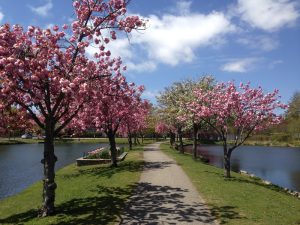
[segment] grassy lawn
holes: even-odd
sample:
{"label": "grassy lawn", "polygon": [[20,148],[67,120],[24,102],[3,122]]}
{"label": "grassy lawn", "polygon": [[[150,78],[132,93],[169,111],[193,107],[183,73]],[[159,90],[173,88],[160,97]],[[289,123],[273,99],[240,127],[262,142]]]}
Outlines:
{"label": "grassy lawn", "polygon": [[37,218],[38,209],[41,205],[41,199],[42,183],[38,182],[19,194],[0,201],[0,224],[55,224],[59,225],[66,224],[108,224],[118,220],[120,212],[124,206],[126,199],[130,196],[135,184],[139,179],[143,162],[142,159],[142,146],[137,146],[130,152],[124,161],[120,163],[118,168],[111,168],[107,165],[78,167],[73,164],[66,167],[58,171],[56,177],[56,181],[58,185],[56,192],[56,205],[57,215],[45,218]]}
{"label": "grassy lawn", "polygon": [[[247,140],[245,143],[245,145],[254,146],[265,146],[282,147],[300,147],[300,142],[298,141],[289,142],[279,141],[269,141],[251,140]],[[222,142],[216,142],[216,144],[221,145],[222,145]],[[233,143],[233,141],[228,143]]]}
{"label": "grassy lawn", "polygon": [[[269,141],[251,140],[246,140],[244,144],[244,145],[255,146],[264,146],[281,147],[300,147],[300,141],[285,142],[281,141]],[[222,142],[220,141],[215,141],[217,142],[204,143],[206,142],[202,143],[203,144],[220,145],[222,145]],[[189,145],[193,144],[193,141],[191,140],[186,139],[185,141],[184,139],[184,144],[189,144]],[[235,142],[231,141],[228,141],[229,144],[233,144]],[[177,143],[178,145],[178,142]],[[198,143],[199,145],[199,142]],[[201,142],[200,143],[201,145]]]}
{"label": "grassy lawn", "polygon": [[232,172],[233,178],[226,180],[223,176],[223,170],[192,159],[191,155],[183,155],[174,150],[170,149],[168,144],[162,144],[161,149],[177,161],[189,177],[211,209],[213,214],[217,217],[221,224],[248,225],[253,225],[257,224],[262,225],[293,225],[300,224],[300,199],[287,194],[277,187],[263,184],[260,179],[252,178]]}

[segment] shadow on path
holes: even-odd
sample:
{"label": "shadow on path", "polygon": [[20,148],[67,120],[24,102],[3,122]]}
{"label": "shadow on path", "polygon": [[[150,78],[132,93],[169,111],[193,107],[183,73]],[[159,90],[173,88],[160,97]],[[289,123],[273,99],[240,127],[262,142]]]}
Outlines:
{"label": "shadow on path", "polygon": [[175,162],[171,161],[166,161],[162,162],[145,162],[144,166],[143,171],[152,170],[159,169],[163,169],[168,167],[174,164],[176,164]]}
{"label": "shadow on path", "polygon": [[205,224],[208,223],[213,223],[215,218],[210,214],[217,216],[224,216],[234,218],[238,218],[238,214],[234,211],[234,207],[231,206],[217,207],[210,206],[210,213],[203,203],[197,203],[187,204],[183,202],[184,193],[189,191],[187,189],[175,188],[168,186],[153,185],[149,183],[144,182],[139,184],[135,191],[135,195],[131,197],[126,206],[121,224],[160,224],[165,222],[168,224],[193,223],[197,222]]}

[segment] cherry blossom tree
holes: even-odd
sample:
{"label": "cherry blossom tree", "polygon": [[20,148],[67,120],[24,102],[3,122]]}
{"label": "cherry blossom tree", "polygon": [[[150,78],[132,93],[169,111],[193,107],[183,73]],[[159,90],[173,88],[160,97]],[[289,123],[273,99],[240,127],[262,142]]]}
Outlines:
{"label": "cherry blossom tree", "polygon": [[31,121],[29,116],[24,109],[20,109],[13,106],[7,106],[7,107],[0,109],[0,134],[4,136],[9,137],[9,139],[16,134],[21,134],[21,133],[30,131],[33,127],[32,121]]}
{"label": "cherry blossom tree", "polygon": [[117,167],[117,154],[115,137],[125,119],[129,114],[134,112],[136,108],[142,103],[141,94],[144,90],[144,86],[137,86],[133,83],[128,83],[123,75],[119,74],[114,76],[105,78],[100,82],[94,86],[94,94],[87,107],[83,111],[78,113],[78,119],[72,122],[69,126],[77,129],[83,129],[92,124],[96,129],[104,132],[107,136],[109,140],[111,155],[112,166]]}
{"label": "cherry blossom tree", "polygon": [[176,97],[178,111],[177,114],[177,118],[184,126],[184,130],[192,130],[193,144],[192,153],[195,160],[197,157],[198,135],[200,129],[205,130],[205,124],[201,118],[195,112],[188,109],[188,104],[196,99],[195,98],[193,90],[200,88],[204,90],[207,90],[213,87],[214,81],[213,77],[209,76],[204,76],[199,79],[195,80],[187,79],[181,82],[176,84],[176,95],[174,94]]}
{"label": "cherry blossom tree", "polygon": [[[102,1],[98,0],[75,0],[73,4],[76,18],[70,26],[64,24],[61,29],[57,24],[51,29],[42,29],[31,25],[25,31],[21,26],[5,24],[0,27],[0,62],[1,94],[9,103],[18,105],[27,111],[39,127],[45,131],[44,158],[40,161],[44,164],[43,204],[40,215],[47,216],[54,213],[55,191],[56,187],[54,166],[57,159],[54,153],[54,137],[71,122],[84,107],[94,93],[93,82],[121,71],[121,64],[120,60],[110,58],[111,52],[105,48],[105,44],[115,39],[118,32],[123,31],[127,33],[144,25],[142,21],[136,16],[125,16],[127,1],[119,0]],[[95,55],[94,61],[86,57],[85,49],[92,44],[100,45],[99,50]]]}
{"label": "cherry blossom tree", "polygon": [[[181,83],[176,82],[178,83],[174,83],[169,87],[165,88],[165,89],[157,98],[158,104],[159,102],[160,115],[163,120],[168,124],[168,128],[170,132],[170,142],[172,147],[175,143],[175,136],[173,142],[173,135],[177,134],[179,141],[179,146],[180,152],[184,153],[183,152],[183,132],[182,132],[184,125],[184,123],[177,118],[179,116],[180,106],[180,100],[179,102],[180,97],[183,93],[181,91],[180,87]],[[164,124],[162,123],[163,124],[158,124],[158,130],[164,128]],[[173,127],[174,128],[174,132],[172,132]]]}
{"label": "cherry blossom tree", "polygon": [[158,135],[159,134],[166,136],[168,134],[170,134],[170,143],[171,147],[173,147],[175,143],[175,138],[176,128],[173,126],[168,124],[163,121],[158,121],[155,126],[155,131]]}
{"label": "cherry blossom tree", "polygon": [[[201,88],[194,90],[194,93],[197,100],[189,104],[188,108],[215,130],[221,138],[223,144],[225,177],[230,178],[230,168],[231,170],[230,160],[232,153],[235,149],[243,144],[248,137],[255,132],[265,129],[272,125],[277,124],[281,121],[281,116],[276,115],[274,111],[278,109],[285,109],[286,105],[282,104],[278,99],[278,89],[271,93],[264,94],[261,87],[251,89],[249,84],[241,84],[239,88],[232,82],[225,83],[227,84],[222,83],[215,86],[213,89],[209,90]],[[234,138],[233,143],[229,143],[229,134],[234,133]]]}
{"label": "cherry blossom tree", "polygon": [[127,113],[124,118],[121,124],[118,132],[124,136],[127,136],[128,139],[129,149],[132,149],[132,138],[136,139],[135,140],[134,143],[137,144],[138,140],[138,134],[142,135],[143,129],[144,131],[147,127],[147,123],[146,119],[150,112],[151,106],[147,100],[144,100],[140,101],[132,102],[135,104],[131,104],[131,108],[127,108],[131,111]]}
{"label": "cherry blossom tree", "polygon": [[196,152],[197,145],[198,131],[203,125],[203,121],[192,111],[188,110],[187,106],[189,102],[193,101],[195,97],[192,90],[198,87],[207,88],[211,87],[214,81],[212,77],[208,76],[204,76],[197,80],[186,79],[180,82],[175,82],[169,87],[164,90],[157,98],[160,106],[162,117],[164,117],[164,121],[166,121],[170,124],[176,128],[176,132],[178,136],[179,142],[179,149],[182,154],[184,152],[183,145],[183,132],[192,130],[193,136],[193,157],[196,158],[197,156],[197,150]]}

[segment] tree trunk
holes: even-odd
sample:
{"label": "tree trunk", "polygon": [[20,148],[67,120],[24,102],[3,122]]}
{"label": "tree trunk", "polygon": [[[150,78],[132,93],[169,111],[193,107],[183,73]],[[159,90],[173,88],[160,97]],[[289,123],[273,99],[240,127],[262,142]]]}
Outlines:
{"label": "tree trunk", "polygon": [[180,153],[184,153],[183,144],[182,131],[181,126],[180,129],[179,127],[177,131],[178,135],[179,143],[179,147]]}
{"label": "tree trunk", "polygon": [[128,139],[129,149],[132,150],[132,136],[130,132],[128,134]]}
{"label": "tree trunk", "polygon": [[196,124],[193,124],[193,150],[192,148],[193,154],[193,158],[196,159],[197,157],[197,140],[198,128]]}
{"label": "tree trunk", "polygon": [[170,135],[170,144],[173,149],[175,142],[175,133],[171,132]]}
{"label": "tree trunk", "polygon": [[111,157],[111,166],[113,167],[117,167],[117,152],[116,148],[115,135],[113,131],[109,131],[108,134],[109,141],[110,145]]}
{"label": "tree trunk", "polygon": [[231,151],[228,150],[227,147],[224,146],[224,175],[226,178],[230,178],[231,176],[230,172],[231,170],[231,161],[230,163],[231,155]]}
{"label": "tree trunk", "polygon": [[136,147],[137,143],[137,138],[136,133],[133,134],[134,138],[134,144]]}
{"label": "tree trunk", "polygon": [[46,216],[53,215],[55,211],[54,203],[55,201],[55,190],[57,186],[55,182],[55,163],[57,159],[54,153],[54,126],[51,121],[47,121],[46,124],[45,131],[46,135],[44,145],[44,157],[41,162],[44,166],[43,192],[43,203],[42,208],[40,214],[40,216],[44,217]]}
{"label": "tree trunk", "polygon": [[137,144],[140,145],[141,144],[139,140],[138,136],[136,136],[137,138]]}

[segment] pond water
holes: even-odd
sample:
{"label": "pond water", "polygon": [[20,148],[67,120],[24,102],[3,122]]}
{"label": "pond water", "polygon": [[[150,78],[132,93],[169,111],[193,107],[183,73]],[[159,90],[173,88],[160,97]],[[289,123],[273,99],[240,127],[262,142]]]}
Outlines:
{"label": "pond water", "polygon": [[[21,191],[35,182],[43,178],[43,166],[40,162],[43,156],[43,144],[20,144],[18,145],[0,145],[0,199],[13,195]],[[107,146],[107,144],[59,144],[55,146],[55,153],[59,160],[56,163],[56,170],[63,167],[67,165],[75,162],[75,160],[83,155],[83,152],[87,152],[93,150],[102,146]]]}
{"label": "pond water", "polygon": [[[241,170],[245,170],[250,173],[254,174],[262,179],[267,180],[282,187],[285,187],[293,190],[300,191],[300,148],[282,147],[253,146],[252,146],[242,146],[233,151],[231,158],[231,162],[232,170],[237,172]],[[198,146],[197,151],[206,158],[208,158],[210,164],[218,167],[223,168],[223,150],[222,146]],[[192,146],[187,146],[185,151],[191,151]]]}

